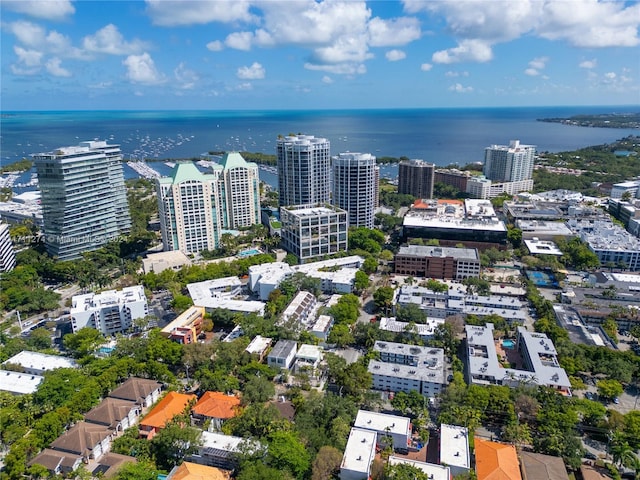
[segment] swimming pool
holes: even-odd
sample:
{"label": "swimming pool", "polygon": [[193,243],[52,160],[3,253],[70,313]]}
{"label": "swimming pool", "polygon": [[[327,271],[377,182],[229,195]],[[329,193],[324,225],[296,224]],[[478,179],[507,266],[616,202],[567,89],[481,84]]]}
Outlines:
{"label": "swimming pool", "polygon": [[502,341],[502,346],[507,349],[514,349],[515,347],[515,343],[514,341],[509,339],[506,339]]}
{"label": "swimming pool", "polygon": [[237,254],[238,257],[244,257],[256,255],[262,253],[259,249],[253,248],[254,249],[250,249],[242,251]]}

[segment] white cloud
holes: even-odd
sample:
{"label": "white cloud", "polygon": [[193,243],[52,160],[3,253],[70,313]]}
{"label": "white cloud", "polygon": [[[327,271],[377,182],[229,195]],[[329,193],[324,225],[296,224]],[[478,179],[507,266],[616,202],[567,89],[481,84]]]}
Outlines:
{"label": "white cloud", "polygon": [[166,26],[205,24],[213,22],[228,23],[239,21],[250,22],[256,20],[250,12],[250,2],[245,0],[224,1],[216,0],[199,0],[195,1],[173,0],[146,0],[147,7],[146,11],[155,25]]}
{"label": "white cloud", "polygon": [[395,49],[387,52],[386,52],[385,56],[387,60],[393,62],[401,60],[405,58],[406,58],[406,54],[404,51]]}
{"label": "white cloud", "polygon": [[158,71],[153,60],[149,54],[146,52],[140,55],[130,55],[121,63],[127,67],[126,78],[133,83],[138,83],[152,85],[164,83],[165,79],[164,75]]}
{"label": "white cloud", "polygon": [[512,40],[525,35],[530,35],[553,40],[564,40],[573,46],[590,48],[607,47],[629,47],[639,45],[638,29],[640,25],[640,3],[599,0],[575,0],[569,1],[547,0],[523,0],[508,3],[496,1],[452,0],[440,0],[436,2],[426,2],[422,0],[404,0],[404,9],[409,13],[417,13],[422,11],[443,16],[449,31],[457,38],[483,40],[491,45]]}
{"label": "white cloud", "polygon": [[458,93],[467,93],[473,91],[473,87],[470,86],[466,87],[459,83],[455,83],[448,88],[449,91],[452,91]]}
{"label": "white cloud", "polygon": [[314,71],[323,71],[331,73],[338,75],[350,75],[363,74],[367,72],[365,64],[340,63],[342,64],[329,64],[325,65],[312,63],[305,63],[304,68]]}
{"label": "white cloud", "polygon": [[222,51],[224,48],[224,44],[220,41],[217,40],[215,41],[208,42],[206,46],[208,50],[216,52],[218,51]]}
{"label": "white cloud", "polygon": [[368,29],[370,40],[370,45],[374,47],[399,46],[405,45],[420,38],[421,34],[420,24],[418,19],[410,17],[404,17],[392,19],[382,19],[375,16],[368,24]]}
{"label": "white cloud", "polygon": [[333,83],[333,79],[330,77],[325,75],[325,76],[322,77],[322,82],[326,84],[331,84]]}
{"label": "white cloud", "polygon": [[537,57],[530,61],[528,65],[532,68],[537,69],[535,70],[540,70],[544,69],[549,59],[548,57]]}
{"label": "white cloud", "polygon": [[130,42],[126,42],[116,26],[112,24],[108,24],[93,35],[86,36],[83,40],[83,45],[84,49],[90,52],[110,54],[113,55],[127,55],[139,53],[148,48],[147,44],[138,39],[134,39]]}
{"label": "white cloud", "polygon": [[230,48],[246,51],[250,50],[253,38],[253,32],[235,32],[227,36],[225,40],[225,45]]}
{"label": "white cloud", "polygon": [[597,60],[595,59],[591,59],[593,60],[588,60],[582,61],[579,65],[580,68],[591,69],[596,68],[597,64]]}
{"label": "white cloud", "polygon": [[604,74],[604,77],[609,80],[613,80],[617,77],[616,73],[612,72],[608,72]]}
{"label": "white cloud", "polygon": [[194,71],[189,69],[185,66],[184,62],[181,62],[175,70],[174,68],[174,76],[179,85],[179,88],[184,90],[193,89],[199,78],[198,74]]}
{"label": "white cloud", "polygon": [[71,77],[71,72],[61,66],[61,61],[58,57],[53,57],[48,60],[45,65],[46,69],[51,75],[59,77]]}
{"label": "white cloud", "polygon": [[265,76],[265,70],[263,66],[258,62],[254,62],[250,67],[245,66],[238,68],[236,75],[239,79],[252,80],[259,79],[263,79]]}
{"label": "white cloud", "polygon": [[75,9],[70,0],[49,0],[45,1],[39,0],[3,0],[2,4],[3,8],[7,8],[15,12],[41,19],[56,21],[64,20],[69,16],[75,14]]}
{"label": "white cloud", "polygon": [[248,82],[243,82],[245,83],[238,84],[234,89],[234,90],[243,91],[252,90],[253,88],[252,84]]}
{"label": "white cloud", "polygon": [[421,67],[421,71],[429,71],[432,69],[433,65],[428,63],[422,63],[420,69]]}
{"label": "white cloud", "polygon": [[17,75],[33,75],[39,72],[43,55],[42,52],[34,50],[28,50],[18,46],[14,46],[14,51],[18,58],[17,63],[11,65],[12,72]]}
{"label": "white cloud", "polygon": [[437,63],[448,64],[469,61],[483,63],[493,59],[493,54],[490,45],[480,40],[464,40],[460,42],[458,47],[456,47],[436,52],[432,56],[432,62]]}
{"label": "white cloud", "polygon": [[540,75],[540,72],[534,68],[529,68],[525,69],[524,73],[529,76],[536,76]]}

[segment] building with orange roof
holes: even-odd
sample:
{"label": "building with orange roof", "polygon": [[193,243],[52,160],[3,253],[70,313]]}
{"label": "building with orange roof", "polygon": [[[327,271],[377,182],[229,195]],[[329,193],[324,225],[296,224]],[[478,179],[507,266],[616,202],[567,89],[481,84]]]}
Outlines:
{"label": "building with orange roof", "polygon": [[185,412],[189,404],[198,398],[192,394],[183,394],[172,391],[159,401],[140,423],[140,435],[150,440],[175,417]]}
{"label": "building with orange roof", "polygon": [[518,458],[515,446],[484,440],[476,437],[475,442],[476,472],[478,480],[522,480]]}
{"label": "building with orange roof", "polygon": [[192,415],[196,422],[201,423],[207,420],[211,420],[211,429],[220,430],[223,423],[227,420],[236,416],[240,405],[240,398],[220,392],[206,391],[192,409]]}
{"label": "building with orange roof", "polygon": [[188,462],[183,462],[182,464],[173,468],[166,478],[166,480],[228,480],[230,477],[230,472],[216,468]]}

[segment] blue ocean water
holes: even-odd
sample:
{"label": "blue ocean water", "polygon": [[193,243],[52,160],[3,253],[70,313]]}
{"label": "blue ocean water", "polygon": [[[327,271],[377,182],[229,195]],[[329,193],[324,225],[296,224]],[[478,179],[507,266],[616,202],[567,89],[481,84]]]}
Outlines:
{"label": "blue ocean water", "polygon": [[[538,151],[565,151],[592,145],[607,143],[638,132],[632,129],[585,128],[537,121],[538,118],[571,116],[578,114],[587,114],[638,111],[639,107],[546,107],[435,109],[368,110],[276,111],[82,111],[60,112],[3,112],[0,121],[0,163],[9,163],[35,153],[50,151],[61,146],[74,145],[83,140],[102,139],[121,146],[126,159],[167,159],[199,157],[204,152],[233,150],[274,153],[278,134],[302,133],[329,138],[333,155],[343,152],[366,152],[381,156],[420,158],[440,166],[483,161],[484,147],[494,144],[506,144],[513,139],[519,139],[522,143],[536,145]],[[171,169],[161,162],[153,166],[165,175]],[[261,171],[268,183],[274,183],[267,172]],[[127,170],[127,176],[134,176],[132,171]]]}

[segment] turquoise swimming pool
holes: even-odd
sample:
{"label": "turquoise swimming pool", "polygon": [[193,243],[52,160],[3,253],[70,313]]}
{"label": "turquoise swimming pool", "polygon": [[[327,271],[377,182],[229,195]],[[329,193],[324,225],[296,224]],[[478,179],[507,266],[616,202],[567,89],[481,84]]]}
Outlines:
{"label": "turquoise swimming pool", "polygon": [[507,349],[514,349],[515,347],[515,343],[513,340],[507,339],[502,341],[502,346]]}
{"label": "turquoise swimming pool", "polygon": [[256,255],[262,253],[259,249],[253,248],[254,249],[250,249],[242,251],[237,254],[238,257],[244,257]]}

